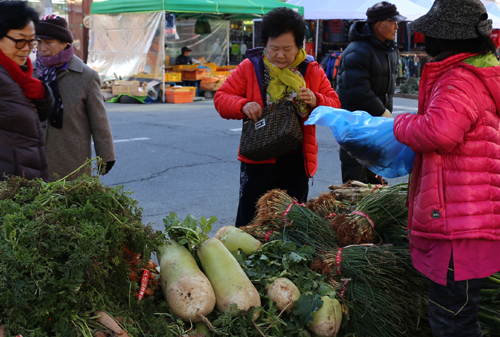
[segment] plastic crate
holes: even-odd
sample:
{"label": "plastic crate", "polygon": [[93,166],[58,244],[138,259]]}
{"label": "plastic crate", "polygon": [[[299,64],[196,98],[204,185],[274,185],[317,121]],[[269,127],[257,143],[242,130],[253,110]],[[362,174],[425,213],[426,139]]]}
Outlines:
{"label": "plastic crate", "polygon": [[182,73],[178,72],[174,72],[170,73],[165,73],[165,81],[168,82],[178,82],[182,81]]}
{"label": "plastic crate", "polygon": [[208,68],[209,68],[210,72],[212,73],[217,71],[217,64],[215,63],[207,63],[203,64]]}
{"label": "plastic crate", "polygon": [[165,91],[166,95],[166,99],[167,103],[189,103],[193,102],[194,95],[193,95],[192,91],[188,90],[167,90]]}
{"label": "plastic crate", "polygon": [[198,65],[197,64],[194,64],[190,65],[173,65],[172,67],[175,72],[178,72],[183,70],[187,70],[198,69]]}
{"label": "plastic crate", "polygon": [[237,68],[237,66],[218,66],[217,69],[217,71],[231,71]]}
{"label": "plastic crate", "polygon": [[183,89],[192,92],[194,98],[196,95],[197,87],[193,86],[183,86]]}
{"label": "plastic crate", "polygon": [[222,76],[228,77],[231,73],[231,71],[217,71],[212,73],[211,74],[211,75]]}
{"label": "plastic crate", "polygon": [[182,80],[185,81],[194,81],[204,79],[202,78],[206,76],[206,70],[204,69],[198,69],[194,70],[182,70]]}

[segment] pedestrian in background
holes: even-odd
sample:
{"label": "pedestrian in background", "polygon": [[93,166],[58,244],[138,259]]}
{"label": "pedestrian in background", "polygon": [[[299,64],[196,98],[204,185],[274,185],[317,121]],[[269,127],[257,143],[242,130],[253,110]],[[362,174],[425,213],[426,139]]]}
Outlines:
{"label": "pedestrian in background", "polygon": [[[99,167],[99,172],[104,175],[112,168],[115,162],[115,153],[111,127],[100,89],[100,81],[98,73],[84,64],[82,60],[76,56],[72,45],[73,36],[65,19],[56,15],[46,15],[36,25],[37,36],[40,40],[37,49],[37,56],[36,65],[38,77],[52,89],[55,100],[55,105],[48,119],[46,134],[46,148],[49,171],[49,180],[53,181],[66,176],[80,167],[86,160],[91,158],[92,152],[91,144],[93,140],[96,155],[100,157],[105,164]],[[87,171],[81,170],[69,178],[71,179],[81,176],[84,172],[91,173]]]}
{"label": "pedestrian in background", "polygon": [[410,28],[425,35],[425,50],[434,61],[425,65],[420,83],[418,114],[406,114],[395,117],[394,133],[398,141],[409,146],[416,154],[411,181],[409,200],[409,217],[410,247],[413,266],[430,279],[429,304],[429,320],[434,336],[473,337],[482,336],[478,315],[481,279],[500,271],[500,140],[500,65],[494,54],[495,46],[490,37],[492,23],[481,0],[436,0],[428,13],[410,24]]}
{"label": "pedestrian in background", "polygon": [[35,24],[38,20],[38,15],[36,11],[28,6],[26,1],[0,1],[0,180],[4,180],[6,175],[22,176],[28,179],[40,178],[47,180],[48,176],[42,126],[40,122],[45,120],[51,109],[53,101],[51,90],[40,81],[32,77],[33,69],[29,54],[38,42],[35,33]]}
{"label": "pedestrian in background", "polygon": [[190,49],[186,46],[183,46],[181,50],[181,55],[179,55],[176,59],[176,65],[189,65],[193,64],[193,59],[189,56],[192,50]]}
{"label": "pedestrian in background", "polygon": [[[392,117],[393,99],[398,69],[398,51],[395,39],[398,27],[397,23],[407,18],[399,14],[395,5],[384,1],[375,4],[366,11],[367,21],[359,21],[352,24],[349,33],[349,44],[342,54],[337,77],[337,92],[343,109],[351,111],[360,110],[368,112],[371,116]],[[342,148],[340,148],[340,156],[342,176],[342,181],[356,180],[366,183],[383,183],[382,179],[361,165]]]}
{"label": "pedestrian in background", "polygon": [[323,70],[312,57],[307,57],[303,44],[306,31],[306,25],[303,17],[293,10],[283,7],[273,10],[264,16],[262,22],[262,47],[247,51],[247,58],[234,70],[215,95],[214,104],[221,117],[228,119],[241,119],[249,118],[255,121],[262,116],[262,108],[285,99],[295,102],[301,109],[301,127],[304,140],[297,150],[278,157],[256,162],[238,154],[238,158],[241,162],[240,175],[240,193],[236,224],[239,227],[247,225],[253,220],[256,203],[261,196],[269,190],[277,188],[287,190],[288,194],[301,202],[307,201],[309,178],[313,177],[317,168],[317,147],[315,126],[303,126],[313,108],[322,105],[340,108],[340,103]]}

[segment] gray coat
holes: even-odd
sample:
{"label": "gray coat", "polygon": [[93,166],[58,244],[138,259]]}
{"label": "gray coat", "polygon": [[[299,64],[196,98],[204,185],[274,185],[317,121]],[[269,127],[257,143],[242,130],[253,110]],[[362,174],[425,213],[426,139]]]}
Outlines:
{"label": "gray coat", "polygon": [[[66,69],[59,72],[57,78],[60,93],[63,103],[63,125],[61,129],[56,128],[47,123],[46,138],[46,150],[49,172],[49,180],[54,181],[67,175],[77,169],[88,159],[92,157],[92,139],[94,143],[96,155],[102,158],[103,162],[115,161],[115,154],[111,127],[100,89],[100,80],[97,72],[86,65],[77,56],[73,56]],[[80,170],[73,178],[81,175],[86,171]]]}
{"label": "gray coat", "polygon": [[[28,179],[41,178],[47,181],[47,164],[44,146],[43,132],[40,121],[45,119],[52,107],[53,99],[52,94],[49,88],[45,85],[46,95],[46,99],[41,101],[28,99],[23,93],[21,88],[13,79],[4,67],[0,65],[0,180],[4,180],[4,175],[22,176]],[[34,109],[31,103],[35,105],[37,110]]]}

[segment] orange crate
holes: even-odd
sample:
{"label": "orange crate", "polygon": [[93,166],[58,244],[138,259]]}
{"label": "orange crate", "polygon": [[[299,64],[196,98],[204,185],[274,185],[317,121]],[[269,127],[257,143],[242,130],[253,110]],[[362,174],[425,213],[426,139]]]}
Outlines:
{"label": "orange crate", "polygon": [[191,71],[186,70],[182,70],[182,80],[185,81],[194,81],[204,79],[202,78],[206,76],[206,70],[204,69],[199,69]]}
{"label": "orange crate", "polygon": [[165,73],[165,81],[168,82],[178,82],[182,81],[182,73],[178,72],[174,72],[170,73]]}
{"label": "orange crate", "polygon": [[211,74],[211,75],[222,76],[228,77],[231,73],[231,71],[217,71],[212,73]]}
{"label": "orange crate", "polygon": [[167,103],[189,103],[193,102],[193,95],[192,91],[186,90],[173,90],[175,91],[169,90],[165,91],[166,95],[166,99]]}

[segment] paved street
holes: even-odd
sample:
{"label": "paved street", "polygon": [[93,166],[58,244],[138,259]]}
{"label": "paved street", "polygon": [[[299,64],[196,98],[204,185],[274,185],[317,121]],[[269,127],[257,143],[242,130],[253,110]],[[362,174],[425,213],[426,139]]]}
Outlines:
{"label": "paved street", "polygon": [[[133,192],[132,196],[144,210],[143,223],[152,223],[155,229],[164,229],[162,219],[172,211],[177,213],[182,220],[188,214],[193,214],[196,218],[214,216],[219,219],[214,228],[215,230],[221,226],[234,224],[239,188],[239,163],[236,158],[241,129],[241,121],[222,119],[214,109],[212,99],[186,104],[106,104],[112,125],[117,157],[117,161],[111,172],[101,180],[109,186],[124,185],[125,189]],[[328,127],[317,127],[317,136],[319,147],[318,159],[319,163],[317,174],[310,184],[310,197],[316,196],[327,190],[329,184],[341,184],[340,165],[338,158],[338,146]],[[395,114],[417,110],[417,100],[399,98],[395,98]],[[390,184],[406,181],[406,177],[389,180]]]}

